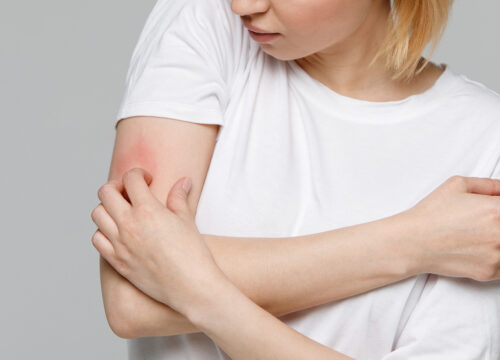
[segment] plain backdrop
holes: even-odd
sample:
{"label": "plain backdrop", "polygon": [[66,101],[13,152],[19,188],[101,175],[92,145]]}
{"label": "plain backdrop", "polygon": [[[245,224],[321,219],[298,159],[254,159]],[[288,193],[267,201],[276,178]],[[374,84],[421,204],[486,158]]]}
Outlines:
{"label": "plain backdrop", "polygon": [[[126,342],[112,333],[106,321],[100,289],[98,254],[90,240],[96,228],[89,214],[99,203],[96,190],[106,182],[115,132],[113,125],[124,87],[125,76],[133,49],[146,19],[155,2],[151,0],[95,0],[79,1],[47,0],[2,2],[0,14],[0,93],[1,124],[0,135],[2,249],[0,255],[1,296],[0,319],[0,359],[73,359],[127,359]],[[498,19],[500,4],[498,0],[457,0],[448,29],[433,60],[450,64],[455,70],[500,92],[500,23]]]}

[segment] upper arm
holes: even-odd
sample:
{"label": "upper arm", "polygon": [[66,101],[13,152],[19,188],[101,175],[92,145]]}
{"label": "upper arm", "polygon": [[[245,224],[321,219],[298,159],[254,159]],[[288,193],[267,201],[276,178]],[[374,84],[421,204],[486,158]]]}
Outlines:
{"label": "upper arm", "polygon": [[120,121],[117,125],[115,142],[109,172],[108,180],[120,180],[125,172],[134,167],[140,167],[150,172],[153,178],[150,188],[154,195],[165,205],[169,190],[178,179],[184,176],[189,176],[192,180],[193,185],[188,199],[191,210],[195,213],[199,199],[214,149],[219,126],[214,124],[203,124],[166,118],[145,116],[134,116]]}

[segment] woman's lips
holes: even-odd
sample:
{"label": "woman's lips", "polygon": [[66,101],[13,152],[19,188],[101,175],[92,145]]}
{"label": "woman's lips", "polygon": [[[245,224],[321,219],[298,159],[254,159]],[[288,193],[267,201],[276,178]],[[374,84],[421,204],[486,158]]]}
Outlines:
{"label": "woman's lips", "polygon": [[248,30],[250,34],[251,37],[256,41],[260,43],[263,43],[268,42],[275,39],[275,38],[279,37],[280,34],[278,33],[257,33],[250,30]]}

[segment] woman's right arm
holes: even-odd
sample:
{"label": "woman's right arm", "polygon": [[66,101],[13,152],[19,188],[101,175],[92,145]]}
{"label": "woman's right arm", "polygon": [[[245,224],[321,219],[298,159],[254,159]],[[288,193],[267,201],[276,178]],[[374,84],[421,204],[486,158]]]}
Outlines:
{"label": "woman's right arm", "polygon": [[[427,271],[433,262],[425,258],[424,248],[417,246],[426,243],[431,245],[447,234],[433,232],[434,227],[426,226],[424,212],[421,205],[412,212],[408,211],[375,221],[310,235],[286,238],[246,238],[203,235],[216,261],[228,278],[252,300],[272,314],[277,316],[359,294]],[[132,167],[142,167],[151,172],[154,180],[150,188],[161,201],[165,200],[173,183],[182,176],[190,176],[194,182],[189,201],[195,212],[215,143],[216,128],[211,125],[203,125],[163,118],[140,117],[136,119],[124,121],[118,126],[109,179],[121,179],[122,174]],[[147,336],[164,336],[201,331],[183,316],[167,306],[147,296],[120,275],[101,257],[101,284],[105,310],[110,326],[117,335],[124,338],[133,338]]]}

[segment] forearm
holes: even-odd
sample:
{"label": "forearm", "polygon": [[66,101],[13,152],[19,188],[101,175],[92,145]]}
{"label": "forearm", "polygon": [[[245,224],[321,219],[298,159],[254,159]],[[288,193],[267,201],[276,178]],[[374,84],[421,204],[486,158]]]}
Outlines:
{"label": "forearm", "polygon": [[102,296],[107,320],[111,328],[116,335],[123,338],[134,338],[146,336],[165,336],[185,333],[200,332],[187,318],[170,307],[148,296],[123,277],[110,265],[100,255],[100,265]]}
{"label": "forearm", "polygon": [[421,237],[420,229],[405,212],[383,219],[315,234],[286,238],[236,238],[207,236],[205,238],[220,268],[225,274],[240,290],[257,304],[273,315],[278,316],[337,300],[347,298],[412,276],[421,272],[418,262],[418,249],[414,248],[415,238]]}
{"label": "forearm", "polygon": [[[289,238],[238,238],[203,235],[219,266],[232,283],[254,302],[272,314],[278,316],[335,300],[345,298],[395,282],[418,273],[416,265],[411,261],[415,257],[408,245],[412,243],[411,237],[420,236],[409,218],[399,215],[395,215],[384,219],[321,233]],[[186,318],[169,307],[150,298],[141,292],[122,277],[121,289],[118,296],[122,299],[121,313],[134,328],[133,337],[146,336],[165,336],[200,331]],[[121,276],[112,270],[103,275],[103,281],[111,281],[113,276]]]}
{"label": "forearm", "polygon": [[227,279],[226,281],[216,282],[199,297],[196,302],[188,305],[182,311],[190,320],[194,324],[213,340],[234,360],[273,359],[281,359],[298,360],[307,359],[330,360],[339,359],[346,360],[352,358],[338,352],[307,337],[288,326],[257,305],[249,299],[233,284]]}

